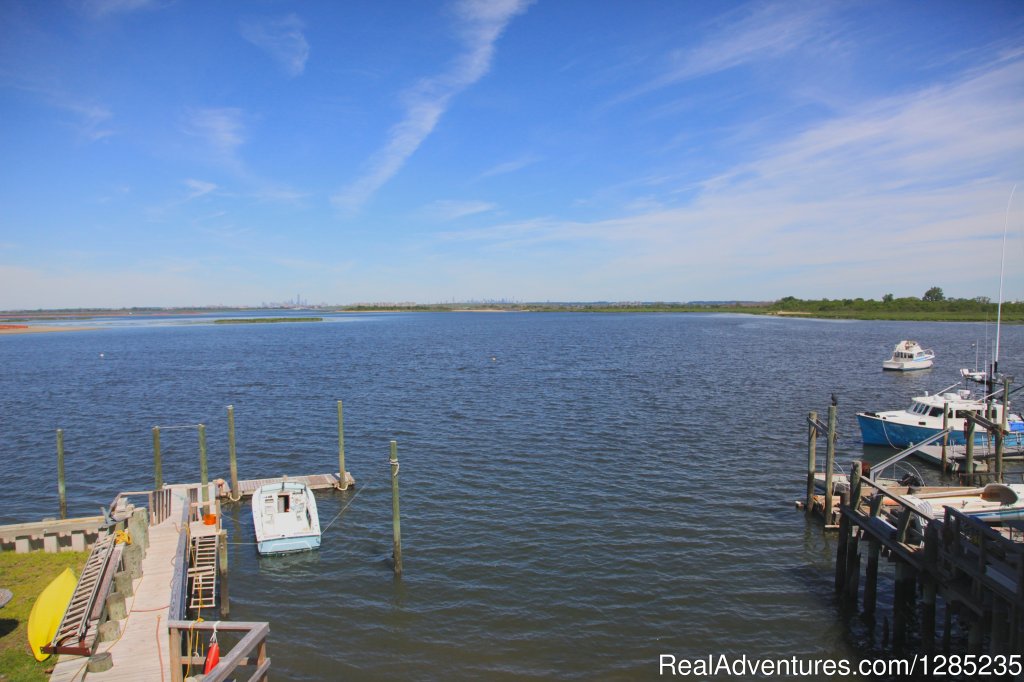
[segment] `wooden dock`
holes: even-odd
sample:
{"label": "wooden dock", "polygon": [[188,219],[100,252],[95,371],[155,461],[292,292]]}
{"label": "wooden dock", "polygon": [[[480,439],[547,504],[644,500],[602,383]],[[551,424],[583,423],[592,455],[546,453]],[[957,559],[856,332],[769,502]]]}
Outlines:
{"label": "wooden dock", "polygon": [[[928,518],[907,501],[865,479],[854,478],[848,504],[841,506],[834,586],[847,608],[856,608],[862,599],[864,617],[874,618],[878,588],[880,555],[894,564],[893,648],[900,651],[910,639],[911,625],[916,623],[923,653],[936,652],[938,605],[943,604],[944,620],[941,639],[942,651],[951,650],[951,624],[954,617],[968,633],[967,654],[1003,654],[1024,651],[1024,534],[1018,529],[992,527],[947,505],[941,518]],[[860,588],[862,560],[867,561],[862,592]],[[871,503],[861,505],[862,490]]]}
{"label": "wooden dock", "polygon": [[[148,528],[149,545],[141,565],[142,576],[132,582],[132,595],[126,598],[126,616],[120,623],[120,634],[116,640],[101,643],[97,646],[96,653],[108,652],[114,664],[109,670],[101,672],[88,672],[88,679],[136,681],[140,680],[161,679],[167,674],[161,665],[162,656],[156,654],[168,651],[168,631],[166,625],[170,608],[170,586],[174,577],[182,531],[188,527],[187,516],[189,505],[188,487],[182,486],[170,487],[171,504],[168,516],[159,523]],[[88,661],[87,657],[62,655],[50,678],[52,682],[71,682],[85,679]]]}
{"label": "wooden dock", "polygon": [[[115,520],[143,516],[143,526],[118,523],[131,529],[132,552],[124,553],[139,557],[136,567],[127,560],[118,559],[121,572],[113,575],[107,598],[96,612],[103,614],[90,623],[90,636],[82,640],[89,655],[60,654],[50,679],[54,682],[78,682],[86,679],[113,682],[163,679],[180,682],[187,671],[202,672],[202,659],[189,650],[189,630],[209,630],[210,621],[216,621],[227,612],[227,595],[217,589],[226,571],[226,532],[221,527],[216,484],[209,485],[209,502],[202,502],[199,484],[166,486],[149,495],[149,508],[136,509],[131,505],[119,505],[114,513]],[[251,666],[258,672],[252,679],[264,679],[270,665],[266,652],[267,623],[224,623],[225,632],[247,633],[239,643],[224,653],[220,669],[207,676],[207,680],[229,679],[240,666]],[[144,493],[121,493],[120,498]]]}
{"label": "wooden dock", "polygon": [[[232,495],[229,489],[225,486],[218,485],[218,494],[222,497],[229,497],[233,500],[252,496],[257,489],[264,485],[273,484],[278,484],[284,481],[289,481],[303,483],[313,490],[334,489],[340,488],[340,479],[338,473],[330,473],[299,476],[256,479],[238,481],[239,492]],[[351,473],[346,471],[345,476],[346,482],[345,489],[355,485],[355,481]]]}

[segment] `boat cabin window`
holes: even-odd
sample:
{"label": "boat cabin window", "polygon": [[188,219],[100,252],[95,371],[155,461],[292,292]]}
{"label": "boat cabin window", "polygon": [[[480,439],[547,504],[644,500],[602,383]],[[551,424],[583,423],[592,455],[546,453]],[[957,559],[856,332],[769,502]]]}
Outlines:
{"label": "boat cabin window", "polygon": [[291,508],[291,495],[279,495],[277,498],[277,511],[280,513],[288,512]]}
{"label": "boat cabin window", "polygon": [[938,407],[933,407],[930,411],[930,416],[942,416],[943,412],[942,408]]}

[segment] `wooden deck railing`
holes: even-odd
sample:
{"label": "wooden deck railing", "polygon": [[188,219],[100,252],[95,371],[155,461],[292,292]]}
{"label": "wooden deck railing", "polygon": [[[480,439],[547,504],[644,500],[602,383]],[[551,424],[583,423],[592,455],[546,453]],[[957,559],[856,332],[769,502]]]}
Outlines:
{"label": "wooden deck railing", "polygon": [[1024,608],[1024,545],[1012,541],[985,523],[947,506],[941,531],[941,543],[938,555],[941,560],[948,579],[966,578],[972,583],[972,592],[979,593],[984,588],[999,595],[1017,608]]}
{"label": "wooden deck railing", "polygon": [[[201,622],[174,620],[168,623],[171,673],[171,682],[183,682],[186,666],[197,672],[203,669],[205,659],[190,652],[182,653],[183,641],[187,642],[190,634],[201,632],[204,636],[214,632],[223,633],[244,633],[241,639],[226,651],[222,650],[219,663],[203,678],[205,682],[222,682],[230,678],[252,682],[260,682],[268,679],[271,660],[267,657],[266,640],[269,633],[269,622],[233,622],[225,621],[215,622],[205,621]],[[243,677],[247,672],[239,668],[253,669],[249,677]]]}
{"label": "wooden deck railing", "polygon": [[150,525],[156,525],[162,522],[170,515],[171,509],[172,493],[171,488],[166,487],[149,493]]}

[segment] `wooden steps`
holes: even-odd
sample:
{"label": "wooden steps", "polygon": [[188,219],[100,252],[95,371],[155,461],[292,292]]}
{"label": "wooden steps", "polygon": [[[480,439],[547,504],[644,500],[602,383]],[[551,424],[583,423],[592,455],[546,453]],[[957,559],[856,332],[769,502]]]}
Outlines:
{"label": "wooden steps", "polygon": [[191,558],[188,573],[190,581],[190,591],[189,608],[197,610],[213,609],[216,605],[217,563],[219,535],[210,534],[192,537]]}

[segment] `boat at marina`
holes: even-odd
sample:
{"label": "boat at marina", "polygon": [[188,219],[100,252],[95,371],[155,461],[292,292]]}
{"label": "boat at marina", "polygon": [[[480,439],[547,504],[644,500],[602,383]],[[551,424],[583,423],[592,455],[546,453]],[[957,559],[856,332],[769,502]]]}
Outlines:
{"label": "boat at marina", "polygon": [[999,523],[1024,520],[1024,485],[1018,484],[989,483],[982,488],[976,488],[967,490],[943,491],[906,495],[902,496],[904,500],[927,518],[941,518],[945,515],[944,508],[949,507],[986,523]]}
{"label": "boat at marina", "polygon": [[259,554],[282,554],[317,549],[321,542],[321,532],[315,498],[309,487],[301,482],[287,480],[264,485],[257,489],[252,498],[252,513]]}
{"label": "boat at marina", "polygon": [[922,348],[918,342],[913,340],[901,340],[894,348],[891,357],[882,364],[883,370],[904,371],[909,371],[925,369],[932,367],[935,356],[934,350]]}
{"label": "boat at marina", "polygon": [[[877,412],[865,411],[856,414],[864,444],[904,448],[920,442],[941,432],[944,427],[943,409],[948,404],[949,412],[947,422],[950,432],[948,438],[949,444],[966,445],[966,438],[964,434],[965,414],[971,414],[999,424],[1003,418],[1003,405],[994,396],[976,397],[968,390],[951,391],[947,389],[939,393],[913,397],[910,405],[906,409]],[[1019,447],[1024,445],[1024,419],[1018,413],[1007,413],[1006,418],[1006,427],[1009,432],[1004,441],[1006,447]],[[975,429],[975,445],[985,445],[990,437],[984,429]]]}

